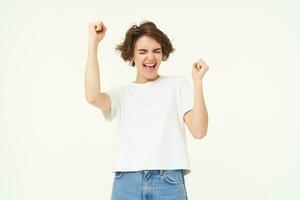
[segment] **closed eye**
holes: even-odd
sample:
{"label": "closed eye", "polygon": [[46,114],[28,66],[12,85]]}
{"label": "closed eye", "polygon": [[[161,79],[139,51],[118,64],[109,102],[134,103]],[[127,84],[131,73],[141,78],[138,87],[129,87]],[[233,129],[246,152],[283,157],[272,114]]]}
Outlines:
{"label": "closed eye", "polygon": [[[161,51],[156,51],[153,53],[161,53]],[[140,52],[140,54],[145,54],[147,52]]]}
{"label": "closed eye", "polygon": [[[144,54],[149,50],[144,49],[140,49],[138,50],[140,54]],[[158,49],[154,49],[153,52],[156,53],[161,53],[161,48],[156,48]]]}

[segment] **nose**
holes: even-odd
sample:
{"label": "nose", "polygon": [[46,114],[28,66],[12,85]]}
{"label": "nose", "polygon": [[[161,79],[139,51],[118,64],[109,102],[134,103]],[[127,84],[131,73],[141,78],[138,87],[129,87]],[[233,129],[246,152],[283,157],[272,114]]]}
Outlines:
{"label": "nose", "polygon": [[151,61],[155,60],[155,55],[153,53],[149,53],[147,57],[147,60]]}

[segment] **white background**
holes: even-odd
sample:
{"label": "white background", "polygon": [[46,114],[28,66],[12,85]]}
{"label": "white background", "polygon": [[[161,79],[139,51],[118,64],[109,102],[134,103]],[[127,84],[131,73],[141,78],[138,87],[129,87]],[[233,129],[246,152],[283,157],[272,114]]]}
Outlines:
{"label": "white background", "polygon": [[102,91],[135,80],[135,69],[127,65],[114,50],[116,44],[122,41],[126,31],[132,24],[147,20],[155,22],[157,26],[169,36],[176,50],[167,61],[161,65],[159,73],[167,75],[182,75],[192,83],[191,72],[192,63],[203,57],[210,68],[204,78],[204,93],[209,115],[209,126],[207,136],[201,140],[195,140],[188,132],[187,137],[192,169],[192,173],[185,178],[190,200],[210,200],[293,200],[300,199],[300,155],[299,136],[300,130],[299,109],[300,27],[299,18],[300,4],[296,1],[249,1],[164,1],[160,0],[144,1],[12,1],[0,2],[0,182],[0,200],[56,200],[109,199],[113,180],[112,166],[114,146],[115,121],[111,123],[105,121],[100,110],[86,103],[84,92],[84,76],[87,53],[88,23],[95,20],[103,20],[108,29],[105,38],[98,48]]}

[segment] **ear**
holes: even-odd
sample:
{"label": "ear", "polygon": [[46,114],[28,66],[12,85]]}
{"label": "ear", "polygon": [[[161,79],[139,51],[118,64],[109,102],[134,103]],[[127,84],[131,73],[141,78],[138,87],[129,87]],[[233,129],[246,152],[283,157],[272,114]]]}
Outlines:
{"label": "ear", "polygon": [[130,57],[130,61],[133,62],[134,62],[134,58],[132,57]]}
{"label": "ear", "polygon": [[135,67],[135,63],[133,59],[131,57],[130,59],[130,63],[131,63],[133,67]]}

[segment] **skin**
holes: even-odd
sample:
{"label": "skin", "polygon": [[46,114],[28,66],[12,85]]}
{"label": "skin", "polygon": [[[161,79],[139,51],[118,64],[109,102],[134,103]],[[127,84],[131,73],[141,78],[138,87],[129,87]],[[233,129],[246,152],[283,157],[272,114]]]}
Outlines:
{"label": "skin", "polygon": [[184,116],[184,120],[189,130],[192,134],[194,138],[199,139],[204,138],[202,137],[206,136],[208,125],[208,114],[207,109],[205,103],[203,92],[203,78],[209,68],[207,64],[201,59],[200,59],[192,65],[192,75],[194,90],[194,95],[193,108],[192,110],[187,112]]}
{"label": "skin", "polygon": [[[161,63],[163,57],[160,43],[159,43],[154,39],[148,36],[144,35],[145,36],[142,36],[136,41],[135,46],[133,58],[130,58],[135,62],[135,66],[137,70],[135,83],[144,83],[155,80],[159,78],[158,70]],[[157,63],[153,72],[149,72],[144,66],[144,64],[154,64],[152,63]]]}

